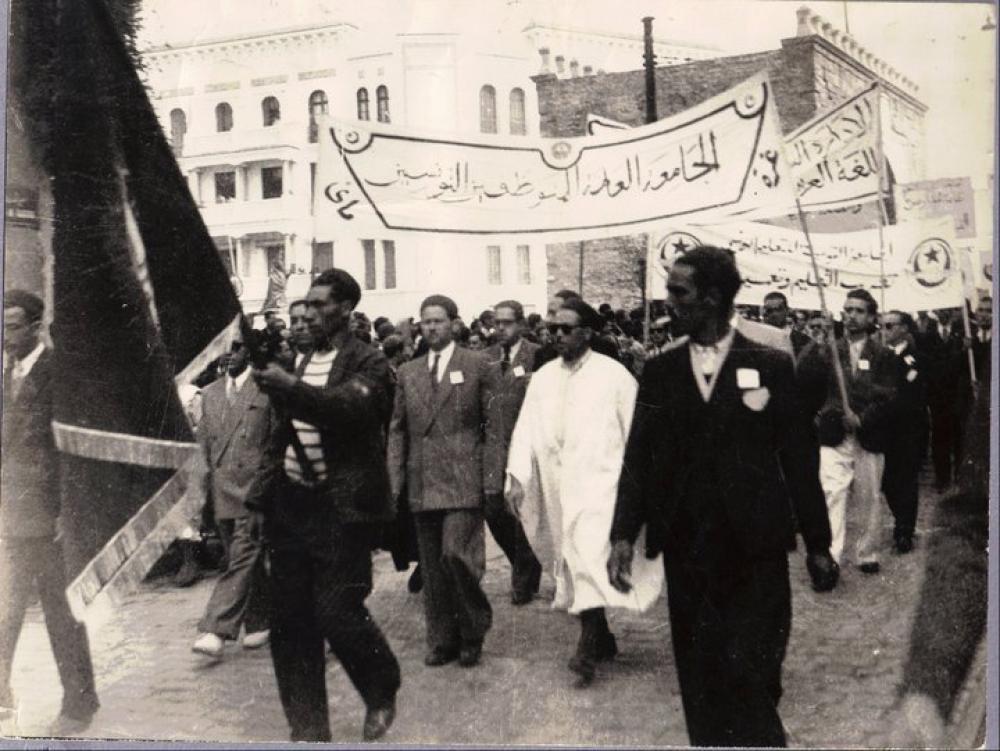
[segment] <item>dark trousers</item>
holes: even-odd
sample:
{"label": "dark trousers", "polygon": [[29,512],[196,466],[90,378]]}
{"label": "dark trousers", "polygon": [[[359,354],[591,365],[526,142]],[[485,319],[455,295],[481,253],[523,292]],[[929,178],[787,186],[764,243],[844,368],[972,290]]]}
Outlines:
{"label": "dark trousers", "polygon": [[67,583],[61,543],[51,538],[7,539],[0,540],[0,706],[13,706],[10,683],[13,658],[31,593],[37,587],[51,646],[64,692],[61,713],[78,719],[87,719],[99,708],[86,628],[72,616],[65,594]]}
{"label": "dark trousers", "polygon": [[946,487],[954,481],[962,462],[962,421],[960,413],[953,404],[937,404],[931,407],[931,450],[936,482],[940,487]]}
{"label": "dark trousers", "polygon": [[422,572],[427,644],[431,650],[450,651],[463,644],[477,644],[482,642],[492,623],[492,609],[480,585],[485,569],[485,532],[482,513],[477,509],[455,509],[414,513]]}
{"label": "dark trousers", "polygon": [[781,670],[791,626],[791,601],[786,556],[782,555],[759,561],[734,560],[723,566],[685,560],[670,560],[665,564],[671,630],[684,711],[691,745],[785,747],[785,733],[777,710],[781,692]]}
{"label": "dark trousers", "polygon": [[327,700],[324,644],[326,640],[368,708],[381,707],[392,701],[400,685],[400,668],[390,646],[363,603],[372,589],[371,543],[375,532],[362,525],[340,525],[334,509],[312,492],[285,491],[276,498],[276,509],[266,525],[272,582],[271,651],[281,702],[291,729],[291,741],[329,741],[331,737]]}
{"label": "dark trousers", "polygon": [[265,565],[265,556],[260,542],[250,537],[247,517],[218,520],[216,524],[225,550],[228,563],[226,570],[217,581],[198,627],[202,633],[213,633],[225,639],[235,640],[239,635],[240,627],[244,625],[247,634],[267,630],[270,605],[270,594]]}
{"label": "dark trousers", "polygon": [[512,589],[516,592],[536,592],[542,567],[531,547],[520,521],[507,506],[501,495],[489,495],[484,506],[484,516],[491,533],[511,564],[512,570]]}
{"label": "dark trousers", "polygon": [[894,516],[894,534],[896,539],[913,536],[917,517],[919,490],[919,474],[922,461],[922,438],[919,427],[915,427],[913,433],[905,433],[897,437],[885,452],[885,466],[883,478],[883,490],[888,504]]}

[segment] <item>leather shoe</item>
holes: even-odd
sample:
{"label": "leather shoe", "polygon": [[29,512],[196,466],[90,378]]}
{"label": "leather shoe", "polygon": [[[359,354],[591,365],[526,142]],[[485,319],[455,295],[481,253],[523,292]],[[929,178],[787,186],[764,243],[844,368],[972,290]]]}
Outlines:
{"label": "leather shoe", "polygon": [[612,633],[608,632],[599,637],[596,655],[597,661],[605,661],[612,660],[618,654],[618,650],[616,640]]}
{"label": "leather shoe", "polygon": [[75,716],[64,713],[60,713],[54,722],[48,728],[47,735],[54,737],[67,737],[77,735],[83,732],[91,725],[93,716],[92,714],[81,716]]}
{"label": "leather shoe", "polygon": [[511,595],[511,601],[513,605],[518,606],[530,603],[538,592],[540,587],[541,567],[539,566],[534,569],[525,586],[513,587]]}
{"label": "leather shoe", "polygon": [[584,688],[588,686],[593,682],[596,672],[596,665],[592,659],[577,652],[569,661],[568,665],[569,669],[577,675],[574,685],[575,688]]}
{"label": "leather shoe", "polygon": [[896,538],[895,542],[895,546],[897,553],[902,554],[910,553],[913,549],[913,541],[912,537],[903,535]]}
{"label": "leather shoe", "polygon": [[473,643],[463,644],[460,650],[459,659],[459,664],[464,667],[472,667],[479,663],[483,646],[481,642],[479,643]]}
{"label": "leather shoe", "polygon": [[383,706],[375,708],[369,708],[366,713],[363,728],[363,739],[366,741],[375,741],[382,737],[393,723],[396,713],[395,698],[387,704]]}
{"label": "leather shoe", "polygon": [[880,566],[879,562],[875,561],[867,562],[859,564],[860,571],[866,574],[877,574],[880,570]]}
{"label": "leather shoe", "polygon": [[421,569],[418,563],[407,582],[407,588],[409,592],[415,594],[420,592],[423,587],[423,583]]}
{"label": "leather shoe", "polygon": [[452,648],[450,649],[433,649],[425,655],[424,662],[425,666],[434,667],[441,666],[449,663],[455,660],[459,655],[459,650]]}

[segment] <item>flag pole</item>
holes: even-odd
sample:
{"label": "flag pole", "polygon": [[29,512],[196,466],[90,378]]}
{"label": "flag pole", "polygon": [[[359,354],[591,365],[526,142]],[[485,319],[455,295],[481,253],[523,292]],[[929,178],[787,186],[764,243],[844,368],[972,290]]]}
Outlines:
{"label": "flag pole", "polygon": [[[879,258],[879,305],[884,315],[886,311],[885,290],[886,280],[884,262],[885,249],[884,228],[888,221],[887,212],[885,207],[882,181],[885,174],[885,162],[881,108],[881,90],[880,82],[877,78],[874,88],[876,103],[877,147],[877,163],[878,209],[877,224],[880,253]],[[885,345],[885,331],[880,328],[880,341]]]}
{"label": "flag pole", "polygon": [[[646,16],[642,20],[644,31],[644,49],[643,62],[645,81],[645,122],[649,124],[657,121],[656,89],[654,44],[652,30],[653,17]],[[644,309],[644,320],[643,345],[649,343],[651,308],[650,290],[651,284],[650,243],[653,235],[647,233],[646,271],[644,280],[645,286],[643,291]]]}
{"label": "flag pole", "polygon": [[[824,318],[828,317],[832,320],[826,301],[823,282],[820,273],[813,246],[800,200],[796,197],[797,212],[807,245],[819,295],[821,308]],[[831,336],[828,341],[831,352],[834,371],[845,413],[850,413],[850,409],[845,380],[836,344],[835,332],[831,329]]]}
{"label": "flag pole", "polygon": [[[962,306],[961,304],[965,340],[967,341],[972,339],[971,324],[969,314],[969,304],[967,299],[963,295]],[[975,390],[978,383],[975,371],[975,362],[973,353],[971,347],[966,349],[967,359],[969,367],[970,381]]]}

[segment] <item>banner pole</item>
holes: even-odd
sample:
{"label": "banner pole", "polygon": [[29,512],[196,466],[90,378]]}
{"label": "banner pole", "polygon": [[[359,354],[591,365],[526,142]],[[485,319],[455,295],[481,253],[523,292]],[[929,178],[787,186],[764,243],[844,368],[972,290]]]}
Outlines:
{"label": "banner pole", "polygon": [[[820,305],[824,318],[828,317],[832,320],[832,316],[828,310],[824,288],[810,235],[800,200],[796,196],[796,206],[801,226],[806,239],[813,271],[815,277],[820,300]],[[849,401],[843,372],[837,349],[835,332],[831,329],[831,336],[828,341],[832,357],[834,372],[845,413],[850,412]]]}
{"label": "banner pole", "polygon": [[[879,304],[883,314],[886,312],[885,291],[886,281],[884,263],[885,248],[884,233],[884,228],[888,221],[887,212],[885,207],[882,181],[885,174],[885,162],[881,108],[881,90],[880,81],[876,80],[875,85],[878,164],[877,186],[878,192],[878,210],[877,223],[880,252],[879,259],[880,295]],[[880,342],[885,345],[885,332],[880,327]]]}
{"label": "banner pole", "polygon": [[[971,325],[968,307],[969,309],[968,301],[964,299],[964,294],[961,308],[963,321],[964,335],[966,341],[972,339]],[[976,388],[978,383],[975,371],[975,362],[973,353],[971,347],[966,349],[967,359],[969,367],[970,381],[974,389]]]}

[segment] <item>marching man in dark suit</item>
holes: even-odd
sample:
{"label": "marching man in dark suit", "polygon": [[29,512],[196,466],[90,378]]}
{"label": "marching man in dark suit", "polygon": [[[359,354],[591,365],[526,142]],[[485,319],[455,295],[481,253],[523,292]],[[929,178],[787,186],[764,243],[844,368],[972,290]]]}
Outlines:
{"label": "marching man in dark suit", "polygon": [[879,551],[886,507],[882,495],[885,452],[892,439],[892,420],[896,406],[899,367],[895,355],[872,336],[877,315],[877,302],[867,290],[855,289],[848,292],[843,308],[844,339],[837,339],[837,350],[849,404],[843,404],[828,345],[810,348],[798,363],[800,385],[810,414],[818,414],[820,426],[820,480],[825,494],[833,540],[830,551],[839,564],[846,546],[848,499],[852,500],[852,514],[859,522],[859,533],[853,548],[853,559],[863,573],[874,574],[880,570]]}
{"label": "marching man in dark suit", "polygon": [[[505,464],[513,432],[531,376],[535,355],[540,346],[523,339],[521,335],[524,324],[523,306],[517,301],[509,300],[496,304],[494,311],[494,325],[500,341],[485,352],[491,363],[499,363],[500,373],[498,396]],[[484,515],[489,529],[511,563],[512,569],[512,585],[511,602],[516,605],[529,603],[538,591],[542,567],[530,546],[521,522],[511,511],[501,496],[487,495]]]}
{"label": "marching man in dark suit", "polygon": [[894,310],[883,315],[882,326],[885,333],[885,343],[898,358],[897,407],[894,411],[891,438],[886,442],[883,488],[887,502],[894,516],[894,541],[897,553],[906,554],[912,550],[914,532],[918,506],[918,478],[924,455],[924,436],[928,428],[926,381],[924,365],[917,353],[913,337],[916,327],[913,318],[905,312]]}
{"label": "marching man in dark suit", "polygon": [[33,294],[12,289],[4,295],[3,326],[4,354],[2,432],[3,461],[0,494],[0,721],[16,720],[16,710],[10,684],[11,668],[26,609],[33,591],[38,593],[64,693],[60,713],[48,733],[57,737],[80,733],[88,727],[99,706],[86,630],[72,615],[65,594],[67,579],[57,520],[60,514],[59,457],[52,432],[54,363],[52,353],[41,341],[43,302]]}
{"label": "marching man in dark suit", "polygon": [[389,366],[383,354],[351,334],[348,321],[362,294],[356,280],[343,270],[331,268],[316,277],[309,292],[307,318],[315,347],[292,374],[273,363],[252,375],[276,411],[269,447],[247,496],[246,506],[262,513],[271,567],[272,596],[271,649],[280,698],[294,741],[329,741],[331,737],[326,690],[325,639],[361,696],[367,708],[363,728],[365,741],[382,737],[395,718],[395,699],[400,683],[400,668],[389,645],[363,603],[372,590],[372,551],[383,525],[394,518],[384,457],[384,427],[389,408]]}
{"label": "marching man in dark suit", "polygon": [[[226,376],[213,382],[202,393],[203,416],[197,427],[197,438],[203,449],[208,467],[205,485],[206,503],[210,504],[226,552],[227,568],[217,581],[199,626],[200,635],[192,647],[193,651],[217,658],[222,655],[225,640],[237,640],[241,627],[245,627],[243,648],[254,649],[264,646],[268,639],[269,590],[261,543],[250,535],[250,513],[245,504],[247,492],[258,468],[270,435],[272,414],[268,398],[250,377],[248,348],[239,336],[233,343]],[[264,345],[264,337],[254,330],[248,334],[258,338],[257,349]]]}
{"label": "marching man in dark suit", "polygon": [[815,471],[816,439],[797,400],[792,359],[788,354],[753,342],[730,326],[734,297],[742,283],[731,252],[708,246],[693,249],[676,261],[668,276],[668,306],[678,330],[691,339],[645,364],[620,479],[607,571],[612,584],[623,593],[631,588],[633,549],[642,524],[648,524],[647,543],[638,555],[664,554],[672,637],[689,738],[695,746],[785,746],[785,734],[777,709],[781,693],[781,670],[792,622],[787,552],[794,544],[793,505],[807,552],[807,564],[815,589],[822,591],[835,587],[838,570],[829,553],[830,531],[822,492]]}
{"label": "marching man in dark suit", "polygon": [[484,638],[492,623],[492,609],[479,584],[485,571],[485,535],[483,508],[485,496],[503,493],[503,452],[496,397],[498,369],[490,365],[486,354],[457,347],[452,338],[452,321],[458,317],[457,305],[449,298],[436,294],[423,301],[420,311],[422,333],[429,346],[428,353],[399,367],[394,409],[389,431],[388,462],[394,498],[405,487],[415,522],[422,575],[428,649],[424,664],[437,667],[457,659],[465,668],[479,663]]}

